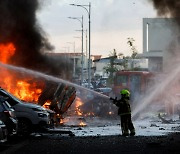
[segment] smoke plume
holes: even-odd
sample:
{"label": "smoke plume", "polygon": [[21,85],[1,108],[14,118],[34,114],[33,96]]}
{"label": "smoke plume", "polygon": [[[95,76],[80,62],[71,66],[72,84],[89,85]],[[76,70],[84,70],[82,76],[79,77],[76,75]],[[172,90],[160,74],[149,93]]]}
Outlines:
{"label": "smoke plume", "polygon": [[[178,63],[176,62],[179,61],[180,61],[179,57],[180,57],[179,49],[180,35],[179,36],[180,28],[180,1],[176,0],[149,0],[153,5],[154,7],[157,11],[157,15],[160,16],[168,18],[172,18],[172,22],[173,20],[176,26],[177,27],[172,28],[174,32],[174,38],[169,45],[168,50],[167,50],[170,57],[169,56],[169,60],[171,64],[171,66],[167,66],[170,67],[172,66],[172,62]],[[177,61],[175,61],[176,59]]]}
{"label": "smoke plume", "polygon": [[[11,42],[15,45],[16,51],[13,57],[11,57],[9,64],[18,66],[22,66],[28,68],[51,74],[55,74],[64,68],[70,68],[68,67],[64,67],[68,64],[51,59],[47,58],[43,53],[52,50],[52,47],[46,38],[45,33],[42,29],[38,23],[36,19],[36,11],[39,9],[40,3],[38,0],[0,0],[0,43],[5,44]],[[65,71],[68,72],[68,70]]]}
{"label": "smoke plume", "polygon": [[159,16],[172,17],[176,19],[178,25],[180,26],[180,1],[176,0],[150,0],[153,4],[154,7],[157,11],[157,13]]}
{"label": "smoke plume", "polygon": [[[163,111],[170,115],[174,114],[177,110],[177,106],[180,99],[179,95],[180,89],[180,65],[179,67],[180,61],[180,48],[179,44],[180,40],[179,34],[180,28],[180,1],[178,0],[149,0],[153,5],[157,12],[157,15],[163,17],[167,19],[167,23],[172,23],[173,20],[173,24],[167,24],[173,26],[169,29],[172,30],[172,36],[173,34],[172,40],[169,40],[166,45],[167,47],[163,52],[163,72],[158,73],[154,79],[153,83],[154,82],[145,96],[141,99],[140,98],[138,103],[141,104],[134,110],[133,115],[134,117],[139,114],[140,111],[142,110],[151,109],[147,107],[147,106],[151,104],[152,106],[154,102],[156,106],[152,108],[153,112],[155,111],[159,111],[158,107],[158,103],[162,106],[160,111]],[[165,64],[166,61],[166,66]]]}

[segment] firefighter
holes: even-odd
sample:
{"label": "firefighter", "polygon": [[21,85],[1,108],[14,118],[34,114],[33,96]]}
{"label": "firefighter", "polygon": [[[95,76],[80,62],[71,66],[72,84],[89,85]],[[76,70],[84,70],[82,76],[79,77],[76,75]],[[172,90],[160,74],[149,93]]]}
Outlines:
{"label": "firefighter", "polygon": [[[113,100],[113,103],[119,108],[118,111],[118,115],[120,115],[121,123],[122,135],[125,136],[134,136],[135,134],[135,129],[132,122],[131,117],[130,99],[130,92],[128,90],[124,89],[120,91],[121,97],[121,99],[117,100],[117,98],[115,99],[111,98],[109,99]],[[130,135],[129,133],[130,130]]]}

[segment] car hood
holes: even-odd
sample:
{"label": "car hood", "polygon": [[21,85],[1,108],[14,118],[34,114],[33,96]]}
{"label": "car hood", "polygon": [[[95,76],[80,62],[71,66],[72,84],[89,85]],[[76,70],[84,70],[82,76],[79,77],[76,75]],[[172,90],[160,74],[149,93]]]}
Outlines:
{"label": "car hood", "polygon": [[27,102],[23,102],[22,104],[21,102],[21,106],[28,108],[37,108],[42,110],[42,111],[46,110],[46,109],[39,105]]}

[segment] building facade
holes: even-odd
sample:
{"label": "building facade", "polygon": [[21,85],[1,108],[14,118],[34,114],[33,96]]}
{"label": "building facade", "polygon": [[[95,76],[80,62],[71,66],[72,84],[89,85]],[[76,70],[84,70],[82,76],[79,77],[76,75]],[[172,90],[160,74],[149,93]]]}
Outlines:
{"label": "building facade", "polygon": [[143,21],[143,52],[142,57],[148,59],[148,67],[149,71],[158,72],[163,72],[168,67],[170,58],[172,58],[172,53],[170,50],[179,43],[179,32],[174,19],[160,18],[144,18]]}

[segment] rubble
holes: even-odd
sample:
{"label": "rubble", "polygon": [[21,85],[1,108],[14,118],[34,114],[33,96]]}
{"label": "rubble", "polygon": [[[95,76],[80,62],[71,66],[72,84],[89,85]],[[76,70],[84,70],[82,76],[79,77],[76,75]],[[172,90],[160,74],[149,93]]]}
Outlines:
{"label": "rubble", "polygon": [[150,127],[160,127],[155,124],[151,124]]}
{"label": "rubble", "polygon": [[161,119],[162,123],[169,124],[173,122],[172,119],[168,120],[167,120],[160,115],[160,114],[159,112],[158,117]]}

